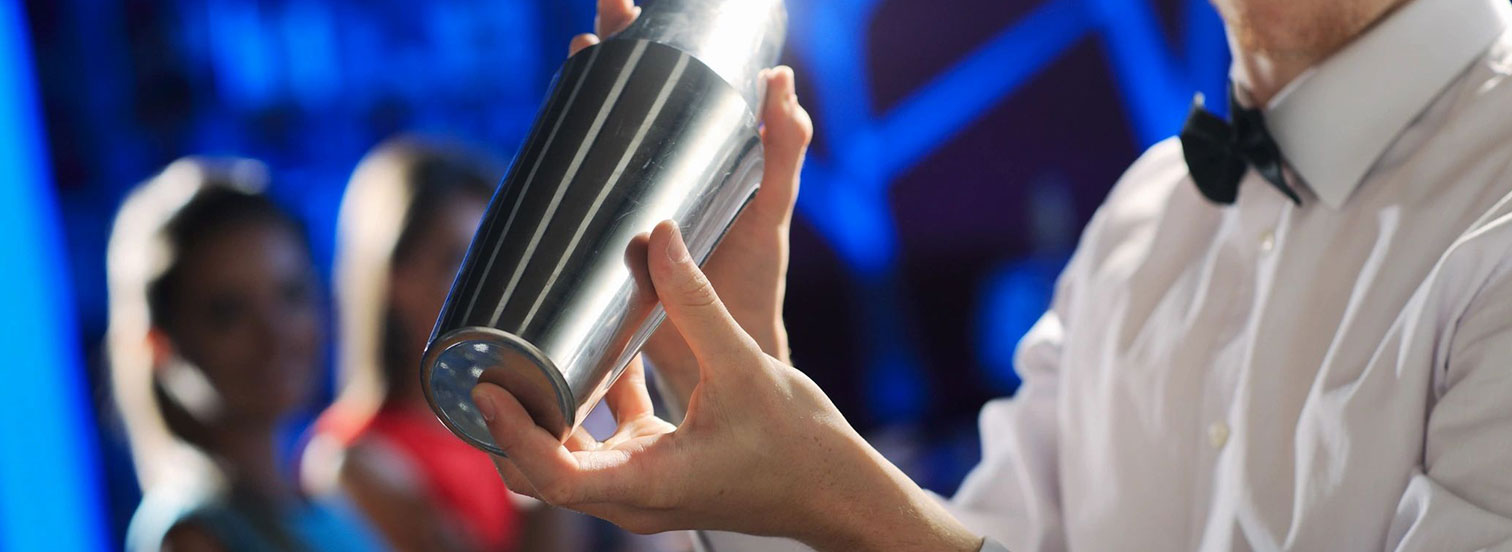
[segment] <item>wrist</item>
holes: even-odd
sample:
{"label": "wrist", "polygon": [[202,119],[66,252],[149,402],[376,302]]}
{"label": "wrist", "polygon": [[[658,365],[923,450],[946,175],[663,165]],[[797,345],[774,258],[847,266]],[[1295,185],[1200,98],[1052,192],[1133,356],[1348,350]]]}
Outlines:
{"label": "wrist", "polygon": [[852,431],[852,438],[846,440],[843,454],[852,460],[830,472],[838,477],[834,484],[815,486],[803,511],[815,524],[796,538],[817,550],[916,550],[978,552],[983,540],[968,530],[957,520],[929,493],[918,486]]}

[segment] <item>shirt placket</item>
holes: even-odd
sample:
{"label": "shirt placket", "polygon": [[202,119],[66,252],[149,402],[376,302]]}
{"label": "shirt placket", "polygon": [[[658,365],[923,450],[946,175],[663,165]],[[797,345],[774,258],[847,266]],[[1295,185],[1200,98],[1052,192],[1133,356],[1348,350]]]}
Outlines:
{"label": "shirt placket", "polygon": [[1216,332],[1211,364],[1205,372],[1198,409],[1201,429],[1194,445],[1199,472],[1207,474],[1195,490],[1197,495],[1191,521],[1193,549],[1210,544],[1208,535],[1203,535],[1203,528],[1232,527],[1232,520],[1214,520],[1214,516],[1230,517],[1236,505],[1220,501],[1238,495],[1219,488],[1234,483],[1224,479],[1224,455],[1234,441],[1242,437],[1243,428],[1235,426],[1232,410],[1246,363],[1246,355],[1255,334],[1252,322],[1257,306],[1257,287],[1264,272],[1273,265],[1272,259],[1279,246],[1279,229],[1288,200],[1276,191],[1254,171],[1250,171],[1242,184],[1240,199],[1232,208],[1236,223],[1230,226],[1231,231],[1221,237],[1220,267],[1214,272],[1215,284],[1228,287],[1230,291],[1221,312],[1213,318],[1220,327]]}

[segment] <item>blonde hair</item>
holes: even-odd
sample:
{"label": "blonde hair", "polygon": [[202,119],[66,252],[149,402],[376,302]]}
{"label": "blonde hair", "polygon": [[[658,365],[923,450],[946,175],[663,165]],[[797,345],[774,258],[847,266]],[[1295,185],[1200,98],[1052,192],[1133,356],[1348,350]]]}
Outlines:
{"label": "blonde hair", "polygon": [[345,191],[338,216],[333,274],[333,286],[337,307],[337,359],[339,391],[337,401],[344,413],[365,419],[375,413],[387,399],[396,373],[409,368],[404,359],[395,359],[396,327],[389,299],[391,270],[404,245],[427,221],[440,198],[463,192],[478,194],[486,201],[501,173],[485,156],[456,144],[410,136],[389,139],[372,150],[356,167]]}

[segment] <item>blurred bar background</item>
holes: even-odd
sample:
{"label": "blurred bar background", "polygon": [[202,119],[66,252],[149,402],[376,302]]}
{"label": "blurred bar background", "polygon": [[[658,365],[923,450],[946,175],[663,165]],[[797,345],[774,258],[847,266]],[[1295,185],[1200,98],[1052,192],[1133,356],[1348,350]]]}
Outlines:
{"label": "blurred bar background", "polygon": [[[507,160],[522,140],[571,36],[592,29],[593,0],[0,0],[0,290],[4,308],[0,340],[11,358],[0,393],[0,549],[116,550],[140,496],[109,395],[102,354],[106,317],[104,251],[113,215],[124,193],[174,159],[191,153],[259,158],[272,168],[272,195],[307,222],[322,275],[328,277],[338,201],[355,163],[376,143],[399,132],[415,132],[471,142]],[[925,487],[949,495],[977,458],[975,416],[983,401],[1015,391],[1012,348],[1048,303],[1050,290],[1083,225],[1124,168],[1146,147],[1178,130],[1194,91],[1221,98],[1229,59],[1220,23],[1205,0],[788,0],[792,24],[784,60],[797,71],[800,99],[816,118],[816,139],[806,167],[795,234],[786,313],[796,363],[826,389],[855,425]],[[309,416],[286,432],[291,458]]]}

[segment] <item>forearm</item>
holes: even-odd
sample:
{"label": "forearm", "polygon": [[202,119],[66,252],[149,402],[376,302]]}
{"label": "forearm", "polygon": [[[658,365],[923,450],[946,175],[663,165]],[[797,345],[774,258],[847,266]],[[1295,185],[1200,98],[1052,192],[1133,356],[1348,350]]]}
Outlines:
{"label": "forearm", "polygon": [[847,446],[857,459],[847,463],[854,471],[848,474],[837,473],[832,485],[814,490],[811,526],[804,527],[794,536],[819,551],[860,550],[918,550],[976,552],[981,548],[983,539],[968,530],[930,495],[856,435]]}

